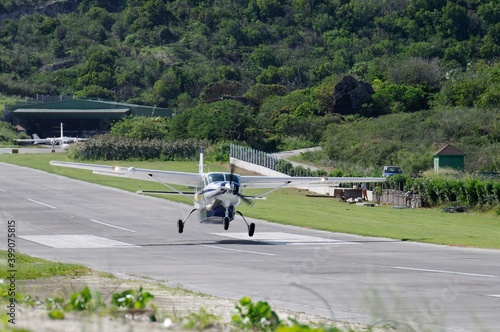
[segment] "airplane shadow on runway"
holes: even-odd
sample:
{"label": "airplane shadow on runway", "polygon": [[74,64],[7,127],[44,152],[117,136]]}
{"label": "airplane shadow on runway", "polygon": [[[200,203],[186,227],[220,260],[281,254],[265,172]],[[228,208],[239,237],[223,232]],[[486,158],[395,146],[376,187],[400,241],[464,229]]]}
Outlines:
{"label": "airplane shadow on runway", "polygon": [[[241,245],[264,246],[269,246],[284,245],[297,244],[297,242],[285,242],[263,241],[255,240],[233,239],[223,239],[225,240],[212,241],[190,242],[161,243],[152,243],[146,244],[136,243],[135,245],[144,247],[179,246],[218,245]],[[406,240],[394,240],[390,239],[384,240],[376,240],[348,241],[353,244],[376,243],[397,243]],[[301,245],[338,245],[338,243],[333,242],[300,242]]]}
{"label": "airplane shadow on runway", "polygon": [[283,245],[287,243],[275,243],[260,241],[246,240],[242,240],[236,239],[234,240],[227,240],[211,241],[201,242],[179,243],[160,243],[142,244],[138,243],[134,245],[145,247],[150,247],[159,246],[157,247],[166,246],[187,246],[210,245],[258,245],[256,246],[265,245],[269,246],[272,245]]}

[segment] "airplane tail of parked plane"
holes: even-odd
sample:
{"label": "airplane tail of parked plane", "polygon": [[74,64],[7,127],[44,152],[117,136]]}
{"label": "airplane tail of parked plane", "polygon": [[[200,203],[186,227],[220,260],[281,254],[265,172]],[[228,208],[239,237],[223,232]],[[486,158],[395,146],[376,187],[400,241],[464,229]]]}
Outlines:
{"label": "airplane tail of parked plane", "polygon": [[204,172],[204,148],[202,145],[200,148],[199,166],[199,174],[203,174]]}
{"label": "airplane tail of parked plane", "polygon": [[38,140],[42,139],[35,133],[31,136],[33,136],[33,139]]}

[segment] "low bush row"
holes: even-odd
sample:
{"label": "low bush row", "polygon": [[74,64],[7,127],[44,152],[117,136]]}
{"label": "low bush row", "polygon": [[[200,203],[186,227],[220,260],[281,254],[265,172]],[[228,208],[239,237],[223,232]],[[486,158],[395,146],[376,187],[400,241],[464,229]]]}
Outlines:
{"label": "low bush row", "polygon": [[172,141],[156,139],[141,140],[124,137],[109,135],[97,135],[82,144],[76,144],[75,147],[71,152],[71,158],[79,160],[127,160],[131,159],[142,160],[154,159],[167,161],[192,159],[197,156],[200,146],[206,145],[206,142],[198,139],[188,139]]}
{"label": "low bush row", "polygon": [[500,201],[500,181],[493,179],[468,178],[462,179],[434,178],[416,178],[401,176],[395,176],[388,178],[386,185],[392,188],[404,188],[405,191],[412,190],[414,193],[422,195],[423,203],[424,206],[431,206],[452,204],[465,206],[471,208],[487,209],[498,208]]}

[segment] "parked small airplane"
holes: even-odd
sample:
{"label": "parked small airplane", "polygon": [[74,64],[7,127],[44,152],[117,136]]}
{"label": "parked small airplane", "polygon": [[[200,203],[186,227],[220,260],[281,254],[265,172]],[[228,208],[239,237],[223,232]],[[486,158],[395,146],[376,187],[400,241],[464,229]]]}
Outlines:
{"label": "parked small airplane", "polygon": [[[55,161],[51,161],[49,165],[91,170],[96,174],[131,178],[145,180],[156,181],[168,187],[171,191],[137,191],[143,194],[179,194],[185,196],[194,203],[194,207],[184,219],[178,219],[177,226],[179,233],[183,233],[185,222],[194,212],[198,212],[198,219],[200,223],[213,224],[223,224],[225,231],[229,228],[230,222],[234,220],[235,214],[240,215],[247,226],[249,237],[253,236],[255,229],[255,223],[249,224],[241,212],[235,209],[243,202],[253,204],[254,200],[262,198],[269,193],[284,187],[302,187],[306,185],[324,185],[345,183],[378,182],[385,182],[386,178],[346,177],[299,177],[277,176],[248,176],[235,174],[232,166],[230,172],[212,172],[204,173],[204,148],[200,148],[199,173],[178,172],[172,171],[145,169],[130,167],[118,167],[102,165]],[[270,190],[257,196],[244,196],[242,192],[244,188],[270,188]],[[187,186],[197,190],[193,192],[180,191],[170,184]]]}
{"label": "parked small airplane", "polygon": [[16,139],[16,141],[22,143],[26,143],[31,142],[32,144],[49,145],[53,146],[58,145],[63,149],[67,149],[71,143],[73,143],[87,140],[87,138],[69,137],[63,135],[63,123],[61,123],[61,132],[59,137],[45,138],[40,138],[35,132],[32,136],[34,137],[31,139]]}
{"label": "parked small airplane", "polygon": [[15,141],[22,142],[31,142],[34,144],[49,144],[54,145],[59,144],[62,142],[68,144],[76,142],[88,140],[85,138],[72,137],[64,136],[60,137],[44,138],[40,138],[36,133],[32,135],[33,139],[18,139]]}

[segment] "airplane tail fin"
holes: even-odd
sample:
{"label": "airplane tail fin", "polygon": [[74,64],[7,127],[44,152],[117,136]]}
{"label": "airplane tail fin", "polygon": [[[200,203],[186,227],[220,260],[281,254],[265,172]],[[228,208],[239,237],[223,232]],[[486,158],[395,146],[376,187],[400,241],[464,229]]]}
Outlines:
{"label": "airplane tail fin", "polygon": [[200,152],[199,169],[199,174],[203,174],[204,172],[204,148],[202,145],[200,148]]}
{"label": "airplane tail fin", "polygon": [[33,139],[39,140],[41,138],[35,133],[31,136],[33,136]]}

